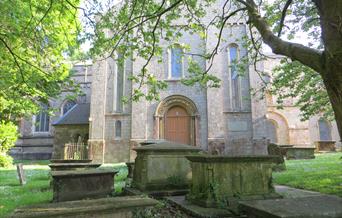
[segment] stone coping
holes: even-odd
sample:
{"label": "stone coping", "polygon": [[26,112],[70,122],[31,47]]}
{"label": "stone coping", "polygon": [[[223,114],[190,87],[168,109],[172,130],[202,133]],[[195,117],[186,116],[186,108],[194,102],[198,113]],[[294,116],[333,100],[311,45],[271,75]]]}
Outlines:
{"label": "stone coping", "polygon": [[89,163],[93,160],[89,159],[80,160],[64,159],[51,159],[50,162],[53,163]]}
{"label": "stone coping", "polygon": [[292,145],[288,144],[290,145],[284,144],[281,145],[275,144],[281,148],[295,147],[293,146],[295,145]]}
{"label": "stone coping", "polygon": [[264,161],[270,162],[274,162],[278,160],[279,156],[275,155],[242,155],[236,156],[218,155],[187,155],[186,158],[192,162],[212,163],[223,162],[252,162],[259,161],[266,162]]}
{"label": "stone coping", "polygon": [[52,171],[51,173],[52,177],[75,177],[93,175],[110,174],[116,175],[115,174],[119,173],[118,172],[117,170],[108,170],[94,169],[90,169],[88,170],[74,170],[56,171]]}
{"label": "stone coping", "polygon": [[314,142],[327,143],[336,143],[336,141],[334,140],[319,140]]}
{"label": "stone coping", "polygon": [[158,201],[147,197],[141,196],[124,196],[122,197],[116,197],[87,200],[72,201],[56,203],[42,204],[23,207],[16,209],[14,213],[10,217],[14,218],[33,217],[58,217],[74,215],[92,213],[99,211],[101,212],[106,211],[113,211],[125,209],[133,209],[139,207],[147,207],[157,205]]}
{"label": "stone coping", "polygon": [[53,164],[48,164],[48,166],[57,167],[69,167],[67,166],[74,167],[98,167],[102,165],[98,163],[51,163]]}
{"label": "stone coping", "polygon": [[141,152],[148,151],[163,151],[167,152],[172,151],[178,152],[176,151],[201,151],[201,148],[193,146],[183,144],[179,144],[167,141],[163,142],[162,142],[154,144],[145,145],[140,147],[134,148],[132,149],[138,152],[143,151]]}
{"label": "stone coping", "polygon": [[313,146],[307,147],[293,146],[295,147],[287,147],[286,149],[290,150],[293,149],[293,150],[300,149],[306,150],[307,149],[314,149],[317,147],[311,147]]}

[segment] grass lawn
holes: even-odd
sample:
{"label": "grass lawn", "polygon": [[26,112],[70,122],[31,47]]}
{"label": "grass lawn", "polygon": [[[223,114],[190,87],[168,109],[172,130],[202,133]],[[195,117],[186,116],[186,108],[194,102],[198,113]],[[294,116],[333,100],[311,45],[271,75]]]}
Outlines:
{"label": "grass lawn", "polygon": [[281,172],[273,173],[274,183],[277,184],[290,186],[295,188],[306,189],[328,194],[333,194],[342,197],[342,152],[335,153],[317,154],[315,159],[305,160],[290,160],[286,161],[286,165],[287,171]]}
{"label": "grass lawn", "polygon": [[[27,180],[27,184],[23,186],[20,185],[17,175],[16,167],[14,166],[10,168],[0,168],[0,217],[4,217],[12,212],[15,208],[26,205],[41,203],[46,203],[51,201],[53,196],[52,191],[50,187],[50,177],[49,175],[50,169],[47,165],[50,161],[37,161],[33,162],[29,161],[23,161],[24,167],[24,172]],[[116,193],[119,193],[125,184],[124,180],[127,175],[127,167],[123,164],[106,164],[100,167],[103,168],[114,168],[120,171],[115,178],[115,185],[114,185]]]}

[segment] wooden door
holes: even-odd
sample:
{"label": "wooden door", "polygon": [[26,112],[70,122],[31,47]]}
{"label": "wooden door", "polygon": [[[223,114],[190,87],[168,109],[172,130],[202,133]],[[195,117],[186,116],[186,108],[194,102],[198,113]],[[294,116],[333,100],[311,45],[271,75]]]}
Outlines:
{"label": "wooden door", "polygon": [[190,117],[184,108],[177,106],[170,108],[166,114],[165,119],[165,139],[171,141],[180,143],[185,144],[190,144]]}

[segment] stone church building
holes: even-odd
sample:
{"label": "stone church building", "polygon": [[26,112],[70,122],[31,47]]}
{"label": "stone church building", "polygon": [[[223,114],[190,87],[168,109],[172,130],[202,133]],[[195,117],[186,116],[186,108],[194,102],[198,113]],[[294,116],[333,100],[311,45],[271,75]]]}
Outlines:
{"label": "stone church building", "polygon": [[[204,150],[219,150],[220,153],[251,154],[256,152],[253,143],[255,139],[262,139],[266,133],[265,125],[266,121],[265,115],[266,107],[264,102],[251,100],[250,90],[253,86],[258,84],[258,78],[253,75],[253,67],[247,68],[245,75],[240,76],[233,61],[246,54],[246,50],[238,40],[246,35],[246,25],[242,23],[232,23],[224,29],[223,37],[227,40],[220,45],[219,52],[215,58],[210,73],[221,79],[221,88],[204,88],[198,85],[192,86],[186,86],[181,83],[181,79],[188,76],[188,56],[178,45],[170,45],[165,42],[161,42],[164,46],[163,61],[152,60],[148,68],[149,72],[156,75],[157,79],[167,82],[168,89],[160,92],[161,101],[149,101],[143,100],[122,104],[121,100],[123,96],[129,96],[135,85],[127,78],[140,72],[145,60],[134,56],[135,61],[125,60],[121,66],[111,59],[104,60],[94,64],[89,125],[89,144],[99,149],[99,156],[103,151],[103,161],[108,162],[115,162],[126,161],[135,157],[131,153],[131,149],[143,141],[152,139],[156,140],[163,139],[200,147]],[[198,36],[185,33],[178,43],[190,45],[190,53],[204,54],[205,51],[211,51],[216,44],[215,30],[212,31],[207,42]],[[204,69],[208,63],[194,56]],[[145,86],[142,91],[147,91]]]}
{"label": "stone church building", "polygon": [[[206,151],[217,154],[262,154],[266,152],[266,138],[279,144],[293,144],[301,146],[312,146],[315,140],[331,140],[340,141],[335,124],[316,117],[307,122],[301,122],[299,118],[299,109],[290,105],[281,111],[276,109],[275,100],[268,98],[262,100],[251,96],[251,89],[259,89],[262,83],[253,66],[246,67],[246,72],[242,75],[237,72],[236,60],[247,54],[240,39],[247,35],[246,23],[235,22],[228,23],[222,34],[223,40],[209,72],[222,80],[219,88],[206,88],[198,85],[186,86],[182,84],[181,79],[189,75],[188,71],[190,54],[202,54],[215,48],[217,37],[217,29],[211,29],[206,42],[197,35],[184,33],[178,44],[169,44],[165,41],[160,40],[164,48],[162,63],[153,58],[148,67],[148,71],[168,84],[168,88],[160,92],[160,101],[149,101],[142,99],[138,102],[130,101],[124,105],[121,98],[132,95],[133,88],[139,86],[129,80],[130,75],[137,75],[145,63],[144,59],[137,57],[119,62],[113,59],[107,59],[96,62],[91,66],[79,67],[78,82],[87,84],[83,88],[86,94],[82,99],[70,102],[62,96],[60,100],[52,100],[52,105],[58,109],[56,116],[50,119],[45,114],[33,117],[31,121],[23,120],[20,128],[21,137],[16,146],[17,152],[26,145],[44,148],[41,153],[52,155],[52,143],[55,151],[62,147],[67,141],[76,141],[80,134],[70,130],[81,129],[83,140],[89,139],[88,144],[93,149],[94,159],[106,162],[118,162],[134,160],[135,154],[131,150],[145,140],[167,140],[199,147]],[[276,62],[266,61],[257,65],[258,70],[271,70]],[[193,57],[204,70],[208,64],[204,59]],[[184,52],[181,47],[181,43],[189,45],[190,51]],[[57,128],[64,129],[65,134],[55,131]],[[141,91],[146,92],[147,87],[143,86]],[[45,149],[44,143],[48,144]]]}

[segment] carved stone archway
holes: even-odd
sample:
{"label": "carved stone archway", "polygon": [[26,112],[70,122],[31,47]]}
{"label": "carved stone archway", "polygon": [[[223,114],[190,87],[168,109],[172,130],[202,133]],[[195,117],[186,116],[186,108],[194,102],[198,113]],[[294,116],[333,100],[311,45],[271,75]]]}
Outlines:
{"label": "carved stone archway", "polygon": [[173,95],[167,97],[160,102],[157,108],[154,116],[155,120],[155,137],[158,139],[164,139],[165,137],[165,116],[169,109],[174,108],[172,107],[178,106],[184,108],[190,116],[191,117],[190,124],[190,144],[195,146],[198,144],[199,128],[199,118],[198,110],[194,102],[190,99],[184,96],[180,95]]}

